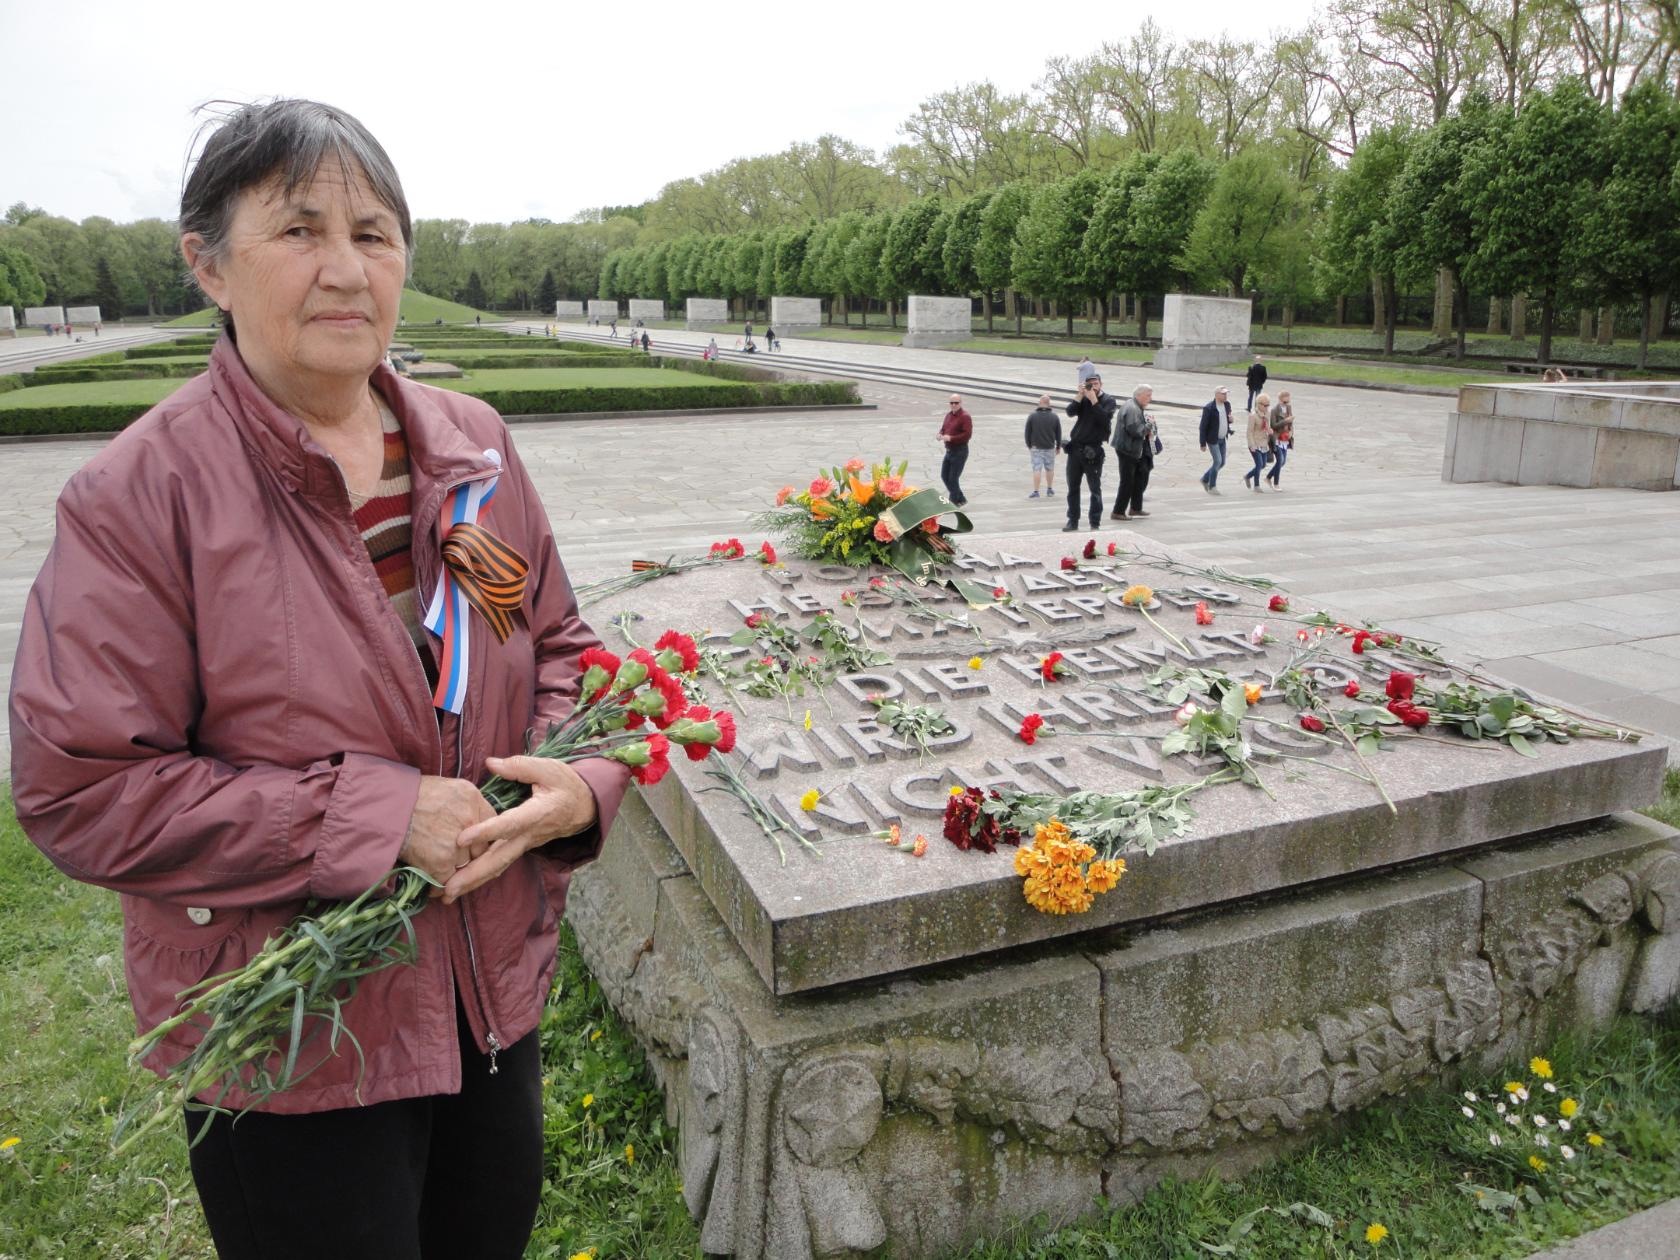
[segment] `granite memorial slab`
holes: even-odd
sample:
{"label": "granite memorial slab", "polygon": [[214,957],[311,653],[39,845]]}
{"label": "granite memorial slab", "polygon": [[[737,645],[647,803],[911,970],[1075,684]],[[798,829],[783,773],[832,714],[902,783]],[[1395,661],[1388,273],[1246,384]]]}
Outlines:
{"label": "granite memorial slab", "polygon": [[584,302],[580,300],[563,300],[556,300],[554,313],[557,320],[580,320],[585,318],[585,309]]}
{"label": "granite memorial slab", "polygon": [[[945,1256],[1036,1216],[1056,1224],[1133,1201],[1165,1177],[1247,1170],[1374,1101],[1453,1073],[1495,1072],[1565,1030],[1601,1028],[1621,1010],[1656,1010],[1680,988],[1680,835],[1619,810],[1655,799],[1665,763],[1660,748],[1597,738],[1517,750],[1431,728],[1368,752],[1393,812],[1354,753],[1304,731],[1286,694],[1308,668],[1341,721],[1354,721],[1348,682],[1380,697],[1397,667],[1439,688],[1445,667],[1420,649],[1338,633],[1222,571],[1173,559],[1132,535],[1110,534],[1069,569],[1054,542],[970,543],[953,570],[968,587],[871,587],[866,570],[741,559],[650,582],[585,610],[615,650],[677,626],[701,635],[705,700],[737,711],[742,733],[729,765],[789,830],[781,853],[707,762],[679,761],[662,783],[630,794],[599,860],[575,874],[566,911],[593,976],[644,1047],[678,1128],[683,1194],[706,1254],[753,1260]],[[1263,789],[1234,781],[1198,792],[1185,831],[1128,858],[1129,871],[1085,913],[1046,915],[1026,905],[1010,848],[960,851],[940,835],[950,787],[1104,792],[1192,783],[1218,758],[1164,754],[1182,710],[1147,682],[1165,667],[1194,704],[1216,670],[1259,689],[1240,719]],[[820,662],[837,642],[863,655],[803,696],[752,685],[753,665],[802,630]],[[885,724],[891,702],[921,705],[948,721],[920,747]],[[1138,582],[1154,588],[1141,610],[1121,599]],[[1047,719],[1026,745],[1021,719]]]}
{"label": "granite memorial slab", "polygon": [[1190,370],[1227,363],[1241,357],[1249,346],[1253,304],[1247,299],[1205,297],[1170,293],[1164,299],[1162,325],[1162,345],[1153,358],[1153,364],[1167,370]]}
{"label": "granite memorial slab", "polygon": [[1486,482],[1668,490],[1680,489],[1680,386],[1672,382],[1569,382],[1555,383],[1515,382],[1462,387],[1456,410],[1449,415],[1443,462],[1443,481]]}
{"label": "granite memorial slab", "polygon": [[686,326],[690,331],[708,325],[724,324],[729,322],[729,304],[727,299],[690,297],[686,299],[685,314]]}
{"label": "granite memorial slab", "polygon": [[59,306],[24,307],[24,325],[30,327],[42,327],[52,325],[62,325],[66,322],[64,308]]}
{"label": "granite memorial slab", "polygon": [[[1380,694],[1390,668],[1422,672],[1425,685],[1445,680],[1415,661],[1372,648],[1355,656],[1346,638],[1267,610],[1267,596],[1211,577],[1176,574],[1127,558],[1142,539],[1109,534],[1122,554],[1061,569],[1061,544],[1022,542],[960,555],[957,572],[986,590],[1007,591],[1010,604],[972,609],[945,587],[921,590],[922,613],[867,585],[865,573],[795,561],[773,568],[719,565],[646,586],[605,604],[601,622],[617,614],[709,632],[706,641],[731,661],[758,651],[728,642],[750,615],[798,630],[828,616],[883,663],[840,675],[819,694],[765,699],[736,691],[745,774],[754,791],[816,848],[780,854],[734,802],[687,765],[647,794],[651,807],[773,994],[799,992],[1174,913],[1475,847],[1636,807],[1658,795],[1665,757],[1658,745],[1591,739],[1539,746],[1531,759],[1492,742],[1398,736],[1375,761],[1382,790],[1351,776],[1364,772],[1354,750],[1306,735],[1274,680],[1308,636],[1313,670],[1327,692],[1355,682]],[[947,796],[956,786],[1064,793],[1183,783],[1207,774],[1210,760],[1163,756],[1161,740],[1175,730],[1174,706],[1144,682],[1168,665],[1220,670],[1263,689],[1247,733],[1265,790],[1233,782],[1198,793],[1191,827],[1133,863],[1120,892],[1100,897],[1086,914],[1046,915],[1026,905],[1008,847],[992,855],[958,851],[939,837]],[[921,751],[879,723],[874,697],[933,707],[951,723]],[[931,837],[927,858],[883,866],[879,834],[893,825]],[[1134,582],[1155,587],[1153,621],[1120,600]],[[1017,733],[1030,713],[1049,723],[1029,747]],[[1059,651],[1067,677],[1046,683],[1040,662]],[[1196,625],[1196,604],[1211,610],[1212,624]]]}
{"label": "granite memorial slab", "polygon": [[792,329],[820,326],[822,320],[821,298],[790,297],[772,296],[769,325],[780,333]]}
{"label": "granite memorial slab", "polygon": [[590,299],[588,303],[588,315],[590,319],[604,324],[613,322],[619,318],[619,308],[617,300]]}
{"label": "granite memorial slab", "polygon": [[628,317],[633,321],[663,321],[665,317],[665,308],[662,301],[645,299],[628,299]]}
{"label": "granite memorial slab", "polygon": [[88,326],[102,322],[100,308],[96,306],[89,306],[67,307],[66,312],[66,322],[72,325]]}
{"label": "granite memorial slab", "polygon": [[16,317],[14,309],[8,304],[0,304],[0,332],[10,336],[15,336],[16,328]]}
{"label": "granite memorial slab", "polygon": [[973,301],[966,297],[942,297],[913,295],[908,298],[907,331],[902,344],[908,347],[928,347],[971,338],[973,334],[972,319]]}

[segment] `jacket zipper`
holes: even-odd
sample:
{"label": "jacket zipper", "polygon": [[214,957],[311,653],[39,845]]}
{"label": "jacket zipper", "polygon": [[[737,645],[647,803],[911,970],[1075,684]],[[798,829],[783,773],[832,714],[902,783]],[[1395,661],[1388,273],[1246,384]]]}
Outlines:
{"label": "jacket zipper", "polygon": [[[466,904],[462,902],[458,907],[468,950],[470,972],[473,982],[474,995],[486,1033],[486,1042],[490,1055],[489,1075],[498,1075],[497,1055],[503,1047],[493,1027],[484,993],[484,986],[478,963],[478,957]],[[457,728],[455,773],[458,778],[463,768],[464,713],[456,718]],[[439,504],[461,486],[497,474],[482,474],[459,479],[445,486],[439,499]],[[417,603],[423,611],[430,603],[430,593],[423,591],[421,566],[415,565]],[[407,640],[422,683],[427,682],[424,666],[418,649],[403,626],[403,638]],[[332,460],[345,494],[345,502],[349,503],[348,484],[337,461]],[[444,751],[440,738],[439,747],[439,777],[445,773]],[[354,530],[353,515],[351,521],[353,537],[359,542],[359,532]],[[395,617],[395,612],[386,601],[391,616]],[[411,535],[417,538],[420,533],[416,528]],[[411,524],[418,524],[417,519],[411,516]]]}

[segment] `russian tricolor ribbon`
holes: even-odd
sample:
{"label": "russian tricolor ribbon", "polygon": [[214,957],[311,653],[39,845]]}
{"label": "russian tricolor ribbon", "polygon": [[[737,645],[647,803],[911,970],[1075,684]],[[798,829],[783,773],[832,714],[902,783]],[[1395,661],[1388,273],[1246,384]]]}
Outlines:
{"label": "russian tricolor ribbon", "polygon": [[498,478],[491,477],[457,486],[446,497],[440,518],[441,544],[441,573],[423,624],[441,640],[441,657],[434,706],[458,715],[463,711],[469,675],[471,609],[483,617],[500,643],[506,641],[513,628],[512,613],[522,603],[529,566],[523,556],[478,524],[479,517],[494,495]]}

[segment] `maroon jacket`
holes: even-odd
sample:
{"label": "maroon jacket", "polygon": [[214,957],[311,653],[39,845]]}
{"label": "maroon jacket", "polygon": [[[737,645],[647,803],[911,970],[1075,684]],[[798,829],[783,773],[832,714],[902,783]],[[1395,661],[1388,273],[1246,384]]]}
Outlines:
{"label": "maroon jacket", "polygon": [[960,408],[954,413],[948,410],[943,420],[940,431],[940,435],[950,435],[949,447],[954,448],[968,445],[972,435],[972,419],[965,409]]}
{"label": "maroon jacket", "polygon": [[[522,752],[525,733],[569,712],[577,695],[579,653],[598,639],[581,619],[540,500],[494,409],[470,397],[400,379],[382,364],[371,379],[404,425],[413,479],[413,560],[423,608],[439,575],[439,507],[448,488],[503,467],[498,491],[480,521],[531,561],[525,604],[506,645],[475,624],[464,721],[434,710],[420,659],[371,566],[336,465],[254,382],[230,340],[216,345],[209,369],[143,416],[73,476],[59,499],[56,540],[28,600],[15,663],[11,707],[13,789],[19,818],[31,838],[65,874],[122,892],[127,976],[139,1027],[149,1029],[171,1015],[181,989],[243,964],[311,898],[344,899],[364,891],[394,866],[424,773],[481,778],[485,756]],[[344,1014],[366,1057],[363,1076],[353,1050],[340,1054],[263,1109],[294,1114],[459,1090],[456,991],[481,1049],[510,1045],[536,1027],[556,960],[557,923],[572,866],[593,857],[625,791],[625,769],[599,759],[576,764],[597,799],[598,829],[530,855],[449,909],[433,901],[417,917],[419,960],[366,978]],[[191,1039],[169,1039],[151,1066],[182,1058]]]}

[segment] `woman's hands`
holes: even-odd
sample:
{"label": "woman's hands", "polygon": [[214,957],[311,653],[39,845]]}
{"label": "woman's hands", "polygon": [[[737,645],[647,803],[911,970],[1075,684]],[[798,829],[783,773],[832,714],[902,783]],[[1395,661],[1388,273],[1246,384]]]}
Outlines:
{"label": "woman's hands", "polygon": [[[493,809],[474,785],[462,779],[422,775],[416,804],[398,858],[400,862],[416,867],[442,884],[483,851],[484,845],[473,848],[467,834],[470,828],[495,816]],[[442,888],[433,890],[433,896],[442,896]]]}
{"label": "woman's hands", "polygon": [[487,758],[486,768],[504,778],[532,785],[532,797],[517,807],[466,826],[457,839],[462,853],[471,853],[463,868],[451,871],[442,894],[446,905],[502,874],[522,855],[555,839],[585,832],[597,819],[595,800],[586,783],[568,763],[541,758],[516,756],[505,758]]}

